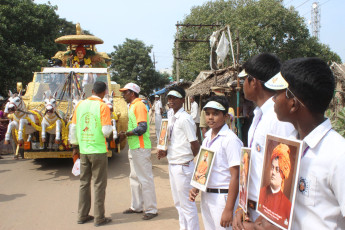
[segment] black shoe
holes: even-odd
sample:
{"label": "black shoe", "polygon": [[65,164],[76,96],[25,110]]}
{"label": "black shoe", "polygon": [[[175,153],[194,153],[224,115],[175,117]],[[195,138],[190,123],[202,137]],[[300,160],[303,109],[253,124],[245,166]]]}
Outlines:
{"label": "black shoe", "polygon": [[79,224],[83,224],[94,219],[94,217],[90,215],[89,215],[83,220],[78,220],[77,223]]}
{"label": "black shoe", "polygon": [[112,221],[112,219],[110,218],[104,218],[104,220],[103,221],[99,223],[95,223],[94,226],[97,227],[104,225]]}
{"label": "black shoe", "polygon": [[157,214],[159,213],[152,214],[154,213],[148,213],[144,214],[144,215],[142,219],[145,220],[149,220],[159,215]]}

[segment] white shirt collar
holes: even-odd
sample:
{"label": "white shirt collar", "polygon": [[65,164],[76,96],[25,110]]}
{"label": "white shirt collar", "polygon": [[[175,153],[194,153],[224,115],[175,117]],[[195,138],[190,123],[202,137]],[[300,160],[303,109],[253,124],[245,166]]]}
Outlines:
{"label": "white shirt collar", "polygon": [[303,141],[311,148],[314,148],[328,132],[332,127],[330,120],[327,117],[327,119],[313,130],[305,137]]}
{"label": "white shirt collar", "polygon": [[[225,123],[221,129],[217,134],[216,136],[221,135],[226,135],[226,134],[229,129],[228,125]],[[213,129],[209,129],[205,134],[205,137],[207,137],[211,138],[212,130]]]}
{"label": "white shirt collar", "polygon": [[276,190],[275,190],[270,186],[272,193],[275,194],[279,192],[280,190],[280,188],[279,188]]}
{"label": "white shirt collar", "polygon": [[91,95],[91,97],[97,98],[103,100],[101,98],[95,95]]}
{"label": "white shirt collar", "polygon": [[272,109],[274,105],[273,97],[272,97],[267,100],[266,101],[260,108],[263,114],[268,113],[266,112],[270,111],[271,107]]}
{"label": "white shirt collar", "polygon": [[178,119],[183,111],[184,111],[184,107],[182,106],[174,115],[175,118]]}
{"label": "white shirt collar", "polygon": [[[313,148],[314,148],[330,130],[332,127],[330,120],[328,118],[318,126],[307,135],[303,140],[303,141],[307,146],[304,147],[310,146],[308,147]],[[298,131],[295,129],[291,134],[290,136],[295,138],[298,139]]]}

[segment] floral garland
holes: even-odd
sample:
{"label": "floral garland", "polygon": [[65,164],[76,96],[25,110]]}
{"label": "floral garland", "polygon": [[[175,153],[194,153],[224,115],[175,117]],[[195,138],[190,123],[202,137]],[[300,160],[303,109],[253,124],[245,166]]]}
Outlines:
{"label": "floral garland", "polygon": [[115,120],[118,121],[118,117],[115,112],[112,112],[112,114]]}
{"label": "floral garland", "polygon": [[[80,59],[76,56],[74,56],[73,61],[73,68],[80,68]],[[90,68],[91,66],[91,59],[89,58],[84,58],[83,61],[84,59],[84,64],[89,66]]]}

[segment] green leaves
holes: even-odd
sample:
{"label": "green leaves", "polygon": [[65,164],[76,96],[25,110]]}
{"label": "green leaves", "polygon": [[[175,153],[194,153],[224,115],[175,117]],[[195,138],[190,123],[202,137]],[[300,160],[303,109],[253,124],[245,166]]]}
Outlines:
{"label": "green leaves", "polygon": [[69,34],[75,34],[75,25],[69,22],[64,19],[60,19],[56,13],[56,6],[41,4],[36,4],[31,0],[1,0],[0,5],[0,67],[1,71],[0,78],[1,83],[0,94],[3,95],[7,94],[6,90],[11,89],[13,92],[16,87],[16,82],[21,81],[25,85],[32,80],[33,75],[32,72],[36,71],[40,71],[41,67],[48,66],[47,60],[51,58],[57,51],[66,49],[65,45],[57,44],[53,41],[58,37]]}
{"label": "green leaves", "polygon": [[330,110],[330,109],[326,111],[326,115],[331,121],[333,129],[338,132],[338,133],[344,137],[345,137],[345,128],[344,130],[345,124],[345,107],[341,108],[337,114],[336,114]]}
{"label": "green leaves", "polygon": [[[250,56],[263,52],[269,52],[277,54],[283,61],[293,58],[307,56],[316,56],[328,61],[341,62],[340,57],[327,46],[318,42],[315,38],[310,37],[309,31],[303,19],[294,8],[285,8],[282,4],[282,0],[261,0],[257,1],[253,0],[219,0],[221,1],[208,2],[201,6],[194,7],[181,23],[186,24],[211,24],[220,23],[224,26],[228,24],[231,28],[233,42],[236,36],[235,30],[238,30],[240,35],[240,62],[247,60]],[[180,78],[189,79],[193,80],[201,70],[210,69],[209,62],[210,49],[208,43],[192,43],[180,42],[180,58],[185,60],[180,62]],[[180,38],[201,39],[208,38],[216,28],[204,27],[199,28],[185,27],[181,27],[179,31]]]}
{"label": "green leaves", "polygon": [[134,40],[126,38],[126,41],[122,44],[114,47],[115,51],[111,53],[112,63],[111,65],[112,79],[122,86],[124,86],[126,83],[133,82],[137,84],[142,88],[140,94],[147,96],[152,93],[154,89],[158,89],[162,87],[169,82],[168,77],[157,72],[154,68],[153,63],[149,54],[151,53],[153,46],[146,46],[142,41],[135,39]]}

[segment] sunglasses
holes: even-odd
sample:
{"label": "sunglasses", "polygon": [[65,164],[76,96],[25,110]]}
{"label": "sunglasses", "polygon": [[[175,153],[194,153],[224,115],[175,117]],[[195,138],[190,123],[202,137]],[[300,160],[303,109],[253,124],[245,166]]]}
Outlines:
{"label": "sunglasses", "polygon": [[[290,99],[293,98],[297,100],[302,106],[306,107],[293,93],[289,88],[286,88],[286,98]],[[289,96],[288,93],[289,92],[292,96]]]}

